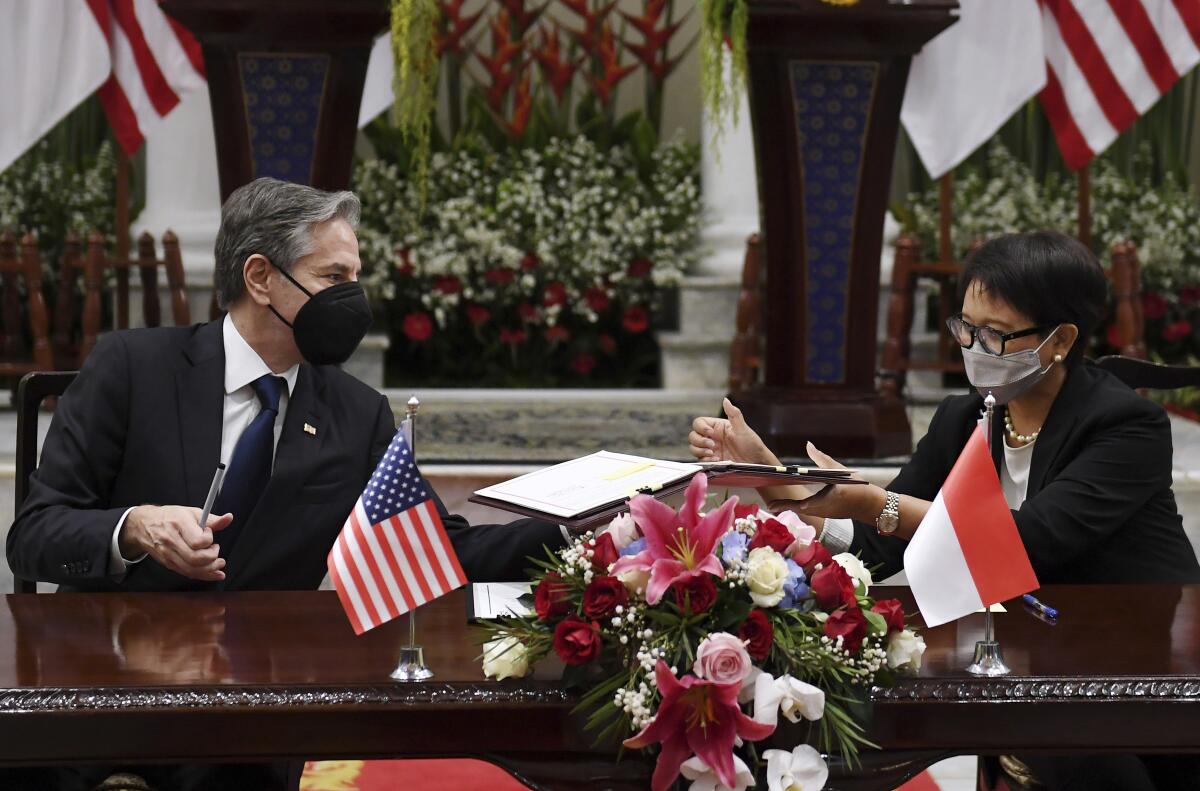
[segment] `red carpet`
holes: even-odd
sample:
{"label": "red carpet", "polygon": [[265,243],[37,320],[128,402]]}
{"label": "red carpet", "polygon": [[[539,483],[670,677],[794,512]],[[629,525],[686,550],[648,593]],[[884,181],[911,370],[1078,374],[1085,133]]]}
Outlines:
{"label": "red carpet", "polygon": [[[444,791],[460,791],[467,788],[486,788],[490,791],[526,791],[527,787],[496,766],[483,761],[459,759],[382,760],[380,761],[328,761],[307,763],[301,783],[301,791]],[[902,786],[896,791],[939,791],[939,787],[927,773],[922,774]]]}

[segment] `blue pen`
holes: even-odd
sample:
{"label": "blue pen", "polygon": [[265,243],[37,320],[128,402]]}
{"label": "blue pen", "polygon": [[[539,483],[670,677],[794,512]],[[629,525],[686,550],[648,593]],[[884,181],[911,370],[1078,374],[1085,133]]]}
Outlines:
{"label": "blue pen", "polygon": [[1025,603],[1047,617],[1053,619],[1057,619],[1058,615],[1058,610],[1043,603],[1030,594],[1025,594],[1021,597]]}

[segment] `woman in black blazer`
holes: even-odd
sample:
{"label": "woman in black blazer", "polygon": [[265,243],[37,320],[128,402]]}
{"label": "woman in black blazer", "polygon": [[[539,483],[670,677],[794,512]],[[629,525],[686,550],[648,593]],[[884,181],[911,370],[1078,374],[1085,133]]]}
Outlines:
{"label": "woman in black blazer", "polygon": [[[990,445],[1016,524],[1041,583],[1200,582],[1200,564],[1184,531],[1172,490],[1172,444],[1169,420],[1162,408],[1083,360],[1084,346],[1107,308],[1107,287],[1103,272],[1091,253],[1074,239],[1054,232],[1003,235],[983,245],[968,259],[959,287],[964,311],[948,323],[963,349],[968,376],[978,388],[998,398]],[[943,400],[911,459],[888,486],[832,486],[808,499],[788,486],[761,492],[824,528],[821,539],[833,552],[849,551],[882,568],[879,577],[901,570],[903,552],[984,412],[982,395],[974,393]],[[729,401],[725,402],[729,420],[698,418],[688,439],[697,458],[779,463]],[[810,455],[820,466],[841,466],[809,444]]]}

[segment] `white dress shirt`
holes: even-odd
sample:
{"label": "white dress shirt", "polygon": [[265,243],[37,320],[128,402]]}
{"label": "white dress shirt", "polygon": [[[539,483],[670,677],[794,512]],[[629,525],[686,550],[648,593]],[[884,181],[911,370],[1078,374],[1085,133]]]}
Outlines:
{"label": "white dress shirt", "polygon": [[[251,385],[253,381],[264,375],[273,373],[271,369],[246,341],[236,327],[231,317],[226,314],[222,327],[225,356],[224,389],[220,461],[228,467],[239,437],[261,411],[261,405]],[[145,554],[133,560],[124,559],[119,550],[119,533],[132,507],[122,515],[113,532],[108,571],[110,575],[123,575],[129,566],[145,558]],[[298,375],[298,364],[276,375],[282,377],[287,382],[287,388],[280,398],[279,408],[274,427],[274,444],[277,448],[290,396],[295,386]]]}
{"label": "white dress shirt", "polygon": [[1001,480],[1004,497],[1010,509],[1019,510],[1026,498],[1033,451],[1036,440],[1015,448],[1010,446],[1006,440],[1004,444],[1004,462],[1001,469]]}

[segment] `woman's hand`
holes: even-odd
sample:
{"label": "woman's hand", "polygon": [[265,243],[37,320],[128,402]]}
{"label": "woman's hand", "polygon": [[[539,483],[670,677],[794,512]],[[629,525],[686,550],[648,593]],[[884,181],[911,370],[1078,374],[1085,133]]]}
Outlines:
{"label": "woman's hand", "polygon": [[[872,485],[827,485],[813,496],[800,500],[774,500],[767,507],[775,514],[782,510],[791,510],[803,517],[822,518],[849,518],[868,522],[873,521],[882,509],[885,496],[884,490]],[[819,450],[810,441],[806,446],[810,459],[821,469],[845,469],[844,465]]]}
{"label": "woman's hand", "polygon": [[723,402],[723,407],[728,419],[701,417],[695,418],[689,437],[689,449],[693,456],[701,461],[717,461],[726,460],[748,463],[779,464],[778,460],[762,441],[755,431],[747,425],[741,411],[727,397]]}

